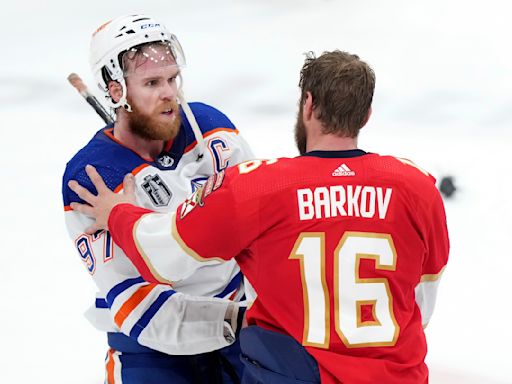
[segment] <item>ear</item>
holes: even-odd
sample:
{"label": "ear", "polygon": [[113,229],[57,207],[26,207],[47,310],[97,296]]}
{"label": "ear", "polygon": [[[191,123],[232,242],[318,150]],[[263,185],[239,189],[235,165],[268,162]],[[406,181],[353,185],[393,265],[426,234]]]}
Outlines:
{"label": "ear", "polygon": [[305,122],[310,121],[313,115],[314,106],[313,103],[313,98],[311,92],[307,91],[306,93],[306,97],[304,101],[303,108],[303,116],[302,116]]}
{"label": "ear", "polygon": [[110,81],[108,85],[108,90],[111,97],[113,101],[117,103],[121,98],[122,96],[122,87],[118,82],[114,81]]}
{"label": "ear", "polygon": [[370,108],[369,108],[366,116],[361,127],[361,128],[365,126],[369,120],[371,116],[372,112],[372,108],[370,105]]}

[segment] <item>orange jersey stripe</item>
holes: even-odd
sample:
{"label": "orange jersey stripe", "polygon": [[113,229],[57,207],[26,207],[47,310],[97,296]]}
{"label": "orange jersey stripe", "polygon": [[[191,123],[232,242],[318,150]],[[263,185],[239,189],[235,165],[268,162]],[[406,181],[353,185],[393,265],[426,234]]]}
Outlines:
{"label": "orange jersey stripe", "polygon": [[[132,170],[131,172],[134,177],[136,175],[145,168],[149,166],[149,164],[145,163],[137,167]],[[120,183],[114,190],[115,193],[119,193],[123,188],[123,183]],[[64,206],[64,211],[70,211],[74,210],[70,207],[72,206]]]}
{"label": "orange jersey stripe", "polygon": [[[131,173],[134,177],[136,175],[145,168],[149,166],[150,165],[146,163],[137,167],[131,171]],[[123,188],[123,183],[120,183],[114,190],[115,193],[119,193]]]}
{"label": "orange jersey stripe", "polygon": [[114,351],[111,347],[108,352],[106,366],[106,380],[107,384],[115,384],[114,377],[114,360],[113,355]]}
{"label": "orange jersey stripe", "polygon": [[115,316],[114,321],[120,329],[125,320],[130,314],[134,309],[135,307],[139,305],[142,300],[155,288],[156,284],[148,284],[150,285],[143,286],[136,291],[132,295],[121,307]]}
{"label": "orange jersey stripe", "polygon": [[[239,134],[239,131],[237,129],[227,128],[217,128],[204,134],[203,135],[204,139],[205,138],[214,134],[218,132],[224,131],[228,132],[232,132],[236,134]],[[195,141],[193,142],[185,148],[184,153],[186,153],[190,151],[197,143],[197,141]]]}
{"label": "orange jersey stripe", "polygon": [[228,299],[228,300],[232,301],[234,299],[238,292],[238,289],[236,289],[230,296]]}

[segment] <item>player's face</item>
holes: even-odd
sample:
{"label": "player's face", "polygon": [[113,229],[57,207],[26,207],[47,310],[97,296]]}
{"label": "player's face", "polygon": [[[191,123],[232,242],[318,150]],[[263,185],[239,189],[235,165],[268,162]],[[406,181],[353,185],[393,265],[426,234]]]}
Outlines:
{"label": "player's face", "polygon": [[[177,78],[179,70],[172,56],[163,46],[150,47],[146,50],[150,53],[149,57],[139,55],[132,60],[127,60],[127,73],[126,77],[127,91],[127,100],[132,108],[132,112],[128,114],[129,122],[131,131],[143,138],[154,140],[171,140],[177,135],[181,121],[177,99]],[[153,55],[158,58],[153,60]]]}
{"label": "player's face", "polygon": [[306,137],[306,130],[303,118],[303,104],[300,102],[299,111],[297,116],[297,120],[295,126],[295,139],[298,150],[301,155],[306,153],[307,138]]}

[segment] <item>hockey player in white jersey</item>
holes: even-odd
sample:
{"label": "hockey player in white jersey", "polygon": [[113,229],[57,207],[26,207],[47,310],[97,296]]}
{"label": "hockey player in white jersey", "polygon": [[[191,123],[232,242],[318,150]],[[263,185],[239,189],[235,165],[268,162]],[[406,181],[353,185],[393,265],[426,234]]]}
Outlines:
{"label": "hockey player in white jersey", "polygon": [[93,35],[91,43],[91,67],[108,105],[116,111],[116,122],[99,130],[88,144],[68,162],[63,179],[63,196],[67,229],[81,259],[99,289],[98,296],[86,315],[95,327],[108,333],[109,352],[106,357],[106,383],[224,383],[236,382],[241,369],[238,344],[234,339],[240,312],[238,302],[243,295],[243,279],[236,262],[220,263],[215,261],[197,269],[181,281],[172,281],[152,270],[137,270],[114,243],[106,230],[87,235],[86,230],[93,220],[71,209],[70,204],[82,200],[66,186],[70,179],[77,180],[91,191],[95,190],[85,171],[86,164],[94,165],[110,189],[122,194],[123,177],[129,172],[135,179],[138,204],[153,210],[171,211],[210,176],[230,166],[252,158],[252,153],[236,128],[224,114],[209,105],[198,103],[187,103],[181,89],[181,70],[186,60],[177,38],[153,18],[143,15],[132,15],[118,18],[101,26]]}

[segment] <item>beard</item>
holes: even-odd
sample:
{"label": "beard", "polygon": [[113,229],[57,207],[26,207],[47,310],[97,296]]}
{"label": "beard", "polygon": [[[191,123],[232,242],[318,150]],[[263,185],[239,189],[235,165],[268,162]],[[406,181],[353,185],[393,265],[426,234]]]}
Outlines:
{"label": "beard", "polygon": [[181,123],[181,117],[178,103],[174,100],[169,102],[166,106],[162,106],[161,110],[171,108],[174,115],[174,119],[168,119],[164,120],[158,111],[151,114],[147,114],[143,112],[137,107],[135,103],[127,98],[127,100],[133,110],[129,115],[129,128],[131,132],[146,140],[160,140],[167,141],[175,138],[179,130]]}
{"label": "beard", "polygon": [[301,102],[299,109],[295,126],[295,139],[296,145],[301,156],[306,153],[307,138],[306,137],[306,131],[303,119],[303,107]]}

